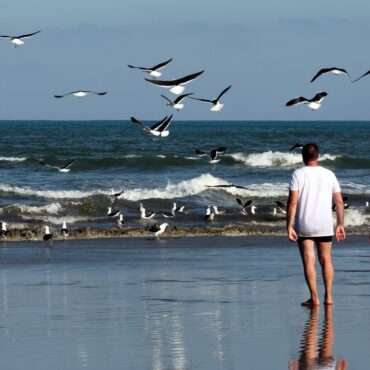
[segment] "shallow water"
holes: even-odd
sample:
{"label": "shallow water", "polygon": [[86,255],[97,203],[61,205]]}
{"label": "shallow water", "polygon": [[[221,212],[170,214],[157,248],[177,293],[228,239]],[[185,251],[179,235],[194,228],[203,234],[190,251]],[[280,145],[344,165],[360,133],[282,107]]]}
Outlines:
{"label": "shallow water", "polygon": [[370,285],[370,251],[365,237],[351,237],[346,244],[336,245],[334,255],[336,271],[334,295],[336,303],[331,312],[325,314],[325,307],[313,313],[299,305],[307,296],[297,249],[284,238],[230,237],[229,238],[169,238],[158,241],[142,239],[55,242],[53,249],[45,249],[41,243],[13,243],[2,246],[0,250],[0,346],[1,350],[0,363],[2,369],[151,369],[155,370],[176,369],[288,369],[288,362],[301,361],[301,368],[307,368],[307,346],[312,349],[312,339],[318,336],[317,346],[332,350],[335,361],[342,358],[348,363],[348,369],[367,369],[370,358],[368,349],[370,342],[370,295],[368,289]]}

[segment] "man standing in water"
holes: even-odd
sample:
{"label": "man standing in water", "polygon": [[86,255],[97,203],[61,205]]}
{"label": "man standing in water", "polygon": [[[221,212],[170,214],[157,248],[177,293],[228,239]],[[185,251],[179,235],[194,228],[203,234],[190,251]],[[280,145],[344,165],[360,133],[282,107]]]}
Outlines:
{"label": "man standing in water", "polygon": [[289,186],[289,193],[287,215],[287,231],[289,240],[298,242],[304,270],[305,279],[309,289],[311,297],[301,305],[319,305],[320,301],[318,295],[316,281],[315,256],[315,245],[316,243],[318,257],[321,267],[325,290],[325,304],[333,304],[332,293],[332,286],[334,275],[334,271],[331,258],[332,240],[334,233],[332,215],[332,201],[336,206],[337,223],[335,235],[338,242],[345,240],[344,219],[344,207],[340,187],[334,173],[318,165],[319,149],[316,143],[308,143],[302,149],[303,167],[294,171]]}

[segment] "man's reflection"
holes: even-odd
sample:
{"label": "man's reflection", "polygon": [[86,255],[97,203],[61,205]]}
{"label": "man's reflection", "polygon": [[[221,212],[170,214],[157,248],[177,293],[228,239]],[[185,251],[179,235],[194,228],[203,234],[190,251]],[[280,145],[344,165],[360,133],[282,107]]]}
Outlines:
{"label": "man's reflection", "polygon": [[306,325],[304,331],[301,344],[300,355],[298,360],[294,359],[289,361],[289,370],[347,370],[347,362],[343,359],[335,360],[333,356],[334,333],[333,318],[332,312],[333,306],[327,305],[325,308],[325,313],[322,330],[320,337],[319,339],[317,335],[319,310],[320,310],[320,306],[314,306],[310,307],[310,314]]}

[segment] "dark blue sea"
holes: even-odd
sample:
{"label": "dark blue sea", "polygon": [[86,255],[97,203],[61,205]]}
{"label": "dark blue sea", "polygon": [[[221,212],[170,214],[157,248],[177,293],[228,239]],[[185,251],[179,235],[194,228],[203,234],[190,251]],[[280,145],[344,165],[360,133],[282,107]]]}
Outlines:
{"label": "dark blue sea", "polygon": [[[321,149],[321,164],[336,173],[344,194],[348,196],[347,225],[360,226],[369,222],[369,208],[364,205],[370,198],[370,122],[293,122],[271,121],[266,122],[238,121],[173,121],[170,127],[170,135],[165,138],[155,138],[142,134],[139,127],[128,121],[1,121],[0,152],[0,220],[19,226],[31,223],[49,223],[52,227],[64,221],[72,225],[99,225],[103,227],[110,222],[106,216],[108,206],[121,210],[127,224],[136,225],[139,217],[138,206],[141,201],[148,210],[158,213],[162,210],[170,210],[174,201],[178,205],[185,205],[186,214],[177,217],[177,222],[187,224],[204,223],[203,216],[208,205],[215,205],[228,212],[222,221],[227,224],[241,219],[259,225],[267,225],[283,222],[283,218],[272,214],[278,200],[285,202],[287,197],[287,185],[292,171],[302,165],[300,151],[288,151],[296,143],[317,142]],[[206,157],[200,157],[195,154],[195,148],[207,151],[222,146],[227,148],[219,163],[210,166]],[[236,200],[237,196],[244,202],[252,198],[254,205],[258,207],[255,215],[242,216]],[[69,173],[62,173],[53,168],[40,165],[40,161],[55,166],[62,166],[73,159],[77,159]],[[222,184],[235,184],[247,189],[208,187]],[[116,199],[110,194],[124,189],[124,199]]]}

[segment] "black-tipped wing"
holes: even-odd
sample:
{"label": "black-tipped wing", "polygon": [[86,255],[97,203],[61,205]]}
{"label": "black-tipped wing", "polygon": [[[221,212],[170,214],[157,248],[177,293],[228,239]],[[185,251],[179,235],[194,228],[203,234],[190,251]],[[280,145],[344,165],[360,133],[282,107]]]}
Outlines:
{"label": "black-tipped wing", "polygon": [[294,150],[296,148],[302,148],[303,146],[303,144],[297,143],[289,149],[289,151]]}
{"label": "black-tipped wing", "polygon": [[154,233],[159,231],[160,229],[160,225],[158,224],[153,224],[149,229],[150,232]]}
{"label": "black-tipped wing", "polygon": [[106,90],[105,92],[98,92],[92,91],[88,91],[86,92],[92,93],[96,95],[102,96],[107,94]]}
{"label": "black-tipped wing", "polygon": [[53,166],[44,162],[45,161],[39,161],[40,164],[44,166],[56,169],[59,169],[59,167]]}
{"label": "black-tipped wing", "polygon": [[130,65],[128,65],[129,68],[138,69],[146,71],[150,71],[150,68],[146,67],[142,67]]}
{"label": "black-tipped wing", "polygon": [[353,81],[355,82],[366,76],[370,74],[370,70],[368,70],[368,71],[355,80]]}
{"label": "black-tipped wing", "polygon": [[322,92],[318,92],[311,100],[311,102],[321,102],[323,98],[327,96],[328,94],[326,92],[320,91]]}
{"label": "black-tipped wing", "polygon": [[224,185],[205,185],[206,187],[223,188],[230,188],[232,187],[240,189],[249,190],[245,187],[233,184],[226,184]]}
{"label": "black-tipped wing", "polygon": [[186,93],[188,94],[184,94],[179,96],[174,100],[174,104],[178,104],[179,103],[186,97],[193,95],[193,93]]}
{"label": "black-tipped wing", "polygon": [[55,98],[63,98],[69,95],[73,94],[73,92],[71,92],[61,95],[54,95]]}
{"label": "black-tipped wing", "polygon": [[166,130],[169,126],[172,120],[173,115],[172,117],[172,115],[168,117],[157,129],[157,131],[162,132]]}
{"label": "black-tipped wing", "polygon": [[202,102],[209,103],[213,104],[214,102],[213,100],[200,98],[190,97],[190,99],[197,100]]}
{"label": "black-tipped wing", "polygon": [[0,38],[13,38],[13,36],[7,35],[0,35]]}
{"label": "black-tipped wing", "polygon": [[329,68],[324,68],[318,71],[316,75],[312,78],[311,83],[314,81],[323,74],[336,71],[346,74],[349,78],[349,76],[346,70],[341,68],[333,67]]}
{"label": "black-tipped wing", "polygon": [[135,117],[131,117],[131,121],[136,124],[139,125],[142,129],[146,130],[150,130],[150,128],[149,127],[145,125],[137,119]]}
{"label": "black-tipped wing", "polygon": [[37,34],[41,32],[41,30],[31,33],[17,36],[18,37],[15,37],[19,39],[32,37],[32,36]]}
{"label": "black-tipped wing", "polygon": [[78,159],[75,159],[71,161],[64,166],[60,168],[62,169],[66,169],[74,164],[77,160]]}
{"label": "black-tipped wing", "polygon": [[156,80],[146,79],[145,77],[145,80],[153,84],[160,86],[169,87],[176,86],[181,84],[185,84],[195,79],[203,73],[205,71],[201,71],[178,79],[170,80]]}
{"label": "black-tipped wing", "polygon": [[304,103],[308,103],[309,101],[308,99],[302,96],[298,96],[300,97],[296,97],[288,101],[285,105],[286,106],[291,106]]}
{"label": "black-tipped wing", "polygon": [[165,116],[162,120],[156,123],[152,126],[151,125],[151,130],[157,130],[165,123],[168,118],[168,116]]}
{"label": "black-tipped wing", "polygon": [[220,147],[218,148],[212,149],[211,152],[211,158],[212,160],[216,159],[218,154],[221,153],[225,152],[228,149],[225,147]]}
{"label": "black-tipped wing", "polygon": [[173,58],[170,58],[170,59],[164,62],[160,63],[156,65],[151,68],[150,69],[150,70],[155,71],[160,69],[164,67],[171,62]]}
{"label": "black-tipped wing", "polygon": [[217,101],[233,86],[231,85],[230,85],[224,89],[215,100]]}
{"label": "black-tipped wing", "polygon": [[175,104],[175,102],[173,102],[167,97],[163,95],[160,96],[165,99],[167,101],[168,101],[169,104]]}

